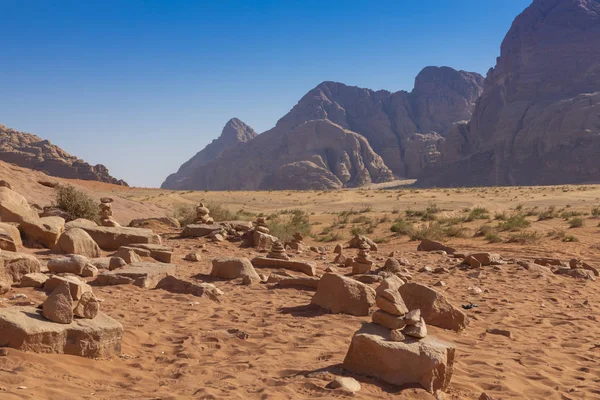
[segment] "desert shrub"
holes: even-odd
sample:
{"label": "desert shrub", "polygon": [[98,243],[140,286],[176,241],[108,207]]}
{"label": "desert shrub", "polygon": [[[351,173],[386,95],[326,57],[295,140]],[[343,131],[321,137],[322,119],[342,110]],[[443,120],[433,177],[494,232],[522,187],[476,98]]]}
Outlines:
{"label": "desert shrub", "polygon": [[181,226],[185,226],[193,223],[196,218],[195,206],[190,204],[178,204],[173,211],[172,216],[180,222]]}
{"label": "desert shrub", "polygon": [[440,240],[445,237],[445,233],[442,225],[437,222],[432,222],[430,223],[421,225],[421,226],[413,231],[410,235],[411,240],[415,241],[416,240],[430,239],[431,240]]}
{"label": "desert shrub", "polygon": [[561,240],[564,242],[579,242],[579,239],[576,237],[572,235],[567,235]]}
{"label": "desert shrub", "polygon": [[561,230],[552,230],[547,233],[547,236],[552,238],[555,239],[563,239],[566,235],[565,231]]}
{"label": "desert shrub", "polygon": [[499,223],[498,230],[501,231],[509,231],[514,232],[530,226],[532,224],[527,220],[523,214],[516,214],[509,217],[500,224]]}
{"label": "desert shrub", "polygon": [[495,228],[490,225],[482,225],[475,233],[474,237],[482,237],[489,233],[495,233],[497,232],[496,228]]}
{"label": "desert shrub", "polygon": [[475,221],[473,220],[490,219],[488,210],[482,207],[476,207],[471,210],[470,210],[469,214],[466,218],[466,222]]}
{"label": "desert shrub", "polygon": [[447,226],[443,228],[443,231],[445,235],[449,237],[453,237],[464,238],[469,236],[469,229],[461,225],[453,225],[451,226]]}
{"label": "desert shrub", "polygon": [[373,223],[372,219],[366,216],[360,216],[351,220],[352,223],[357,224],[368,224]]}
{"label": "desert shrub", "polygon": [[508,218],[507,213],[504,211],[500,213],[496,212],[494,216],[494,218],[495,220],[504,221]]}
{"label": "desert shrub", "polygon": [[583,226],[584,225],[584,221],[582,218],[578,217],[574,218],[572,218],[569,222],[569,227],[572,228],[578,228]]}
{"label": "desert shrub", "polygon": [[507,240],[508,243],[531,244],[537,243],[540,239],[540,234],[534,231],[525,231],[522,232],[510,234]]}
{"label": "desert shrub", "polygon": [[338,232],[328,232],[325,234],[323,234],[314,238],[317,242],[330,242],[339,241],[343,240],[343,236]]}
{"label": "desert shrub", "polygon": [[371,234],[373,233],[375,229],[375,225],[373,224],[366,224],[364,225],[356,226],[352,228],[350,232],[351,232],[352,235],[360,235]]}
{"label": "desert shrub", "polygon": [[400,235],[406,235],[410,236],[414,231],[415,229],[413,223],[410,222],[403,219],[399,219],[394,222],[390,229],[391,231]]}
{"label": "desert shrub", "polygon": [[578,217],[583,215],[583,213],[582,212],[574,211],[565,211],[561,213],[560,217],[566,220],[568,220],[573,217]]}
{"label": "desert shrub", "polygon": [[271,216],[267,224],[270,230],[270,234],[275,236],[282,241],[285,242],[290,240],[297,231],[306,236],[310,235],[311,231],[311,227],[308,213],[301,210],[293,210],[291,213],[279,214]]}
{"label": "desert shrub", "polygon": [[591,216],[594,218],[599,218],[600,216],[600,206],[595,206],[591,211]]}
{"label": "desert shrub", "polygon": [[78,189],[71,185],[59,185],[55,187],[55,201],[54,206],[57,207],[66,212],[74,219],[81,218],[92,220],[97,220],[99,216],[99,207],[96,201],[95,201],[86,193]]}
{"label": "desert shrub", "polygon": [[390,242],[390,240],[389,238],[379,237],[375,237],[374,239],[373,237],[373,242],[377,244],[388,243]]}
{"label": "desert shrub", "polygon": [[502,239],[497,233],[493,232],[488,232],[484,235],[484,239],[489,243],[499,243],[503,241]]}
{"label": "desert shrub", "polygon": [[545,210],[539,213],[538,216],[538,221],[541,221],[553,219],[556,215],[556,207],[554,206],[550,206]]}

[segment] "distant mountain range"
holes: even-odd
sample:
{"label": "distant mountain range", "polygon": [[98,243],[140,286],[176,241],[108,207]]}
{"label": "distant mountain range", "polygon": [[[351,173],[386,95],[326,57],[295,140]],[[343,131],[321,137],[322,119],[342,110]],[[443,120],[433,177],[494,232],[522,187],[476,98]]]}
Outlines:
{"label": "distant mountain range", "polygon": [[[326,81],[306,94],[290,112],[280,119],[274,128],[259,135],[240,134],[231,140],[229,122],[220,138],[183,165],[163,183],[162,187],[171,189],[253,190],[258,189],[335,189],[391,180],[395,177],[416,178],[421,186],[526,185],[590,182],[600,182],[600,109],[600,2],[596,0],[535,0],[514,22],[503,43],[496,67],[492,68],[485,79],[478,74],[441,67],[426,67],[416,78],[413,92],[374,91]],[[244,132],[253,130],[238,120],[233,120]]]}

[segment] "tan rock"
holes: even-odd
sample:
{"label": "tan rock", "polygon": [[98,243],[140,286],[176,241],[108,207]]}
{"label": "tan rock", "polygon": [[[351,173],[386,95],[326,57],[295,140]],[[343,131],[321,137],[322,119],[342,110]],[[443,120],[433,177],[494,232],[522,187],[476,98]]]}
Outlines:
{"label": "tan rock", "polygon": [[369,315],[370,308],[375,304],[375,291],[370,287],[353,279],[335,274],[325,273],[318,284],[317,290],[311,301],[312,304],[316,304],[332,313],[343,313],[352,315],[363,316]]}
{"label": "tan rock", "polygon": [[4,223],[0,222],[0,250],[3,250],[15,252],[22,246],[22,242],[21,238],[20,233],[17,227],[8,223]]}
{"label": "tan rock", "polygon": [[53,249],[55,246],[59,238],[64,231],[65,220],[60,217],[43,217],[41,218],[24,220],[19,225],[19,229],[25,236],[34,240],[49,249]]}
{"label": "tan rock", "polygon": [[408,310],[399,292],[388,289],[381,292],[376,298],[376,305],[382,310],[394,315],[401,316],[405,315],[408,311]]}
{"label": "tan rock", "polygon": [[349,377],[343,377],[337,376],[327,387],[333,389],[338,389],[348,393],[355,393],[361,390],[361,386],[359,382],[353,378]]}
{"label": "tan rock", "polygon": [[62,282],[55,288],[44,302],[42,308],[42,313],[44,317],[51,321],[63,324],[70,324],[73,320],[73,301],[68,283]]}
{"label": "tan rock", "polygon": [[116,252],[113,256],[113,257],[117,257],[122,259],[128,264],[137,263],[142,261],[141,257],[133,250],[129,249],[122,248]]}
{"label": "tan rock", "polygon": [[247,258],[221,258],[212,260],[212,269],[209,276],[226,279],[233,279],[242,278],[245,276],[249,276],[253,279],[260,280],[252,263]]}
{"label": "tan rock", "polygon": [[40,272],[41,268],[41,262],[34,256],[29,254],[14,252],[0,251],[0,282],[5,282],[9,286],[14,283],[19,283],[23,275]]}
{"label": "tan rock", "polygon": [[415,324],[407,325],[403,330],[404,335],[419,339],[424,339],[427,335],[427,328],[424,320],[421,317],[420,321]]}
{"label": "tan rock", "polygon": [[147,229],[124,227],[109,227],[95,226],[91,225],[87,223],[72,224],[71,228],[77,227],[86,231],[98,245],[102,249],[108,251],[116,251],[122,246],[139,243],[157,244],[161,244],[161,240],[159,235],[153,233],[151,229]]}
{"label": "tan rock", "polygon": [[95,258],[100,257],[101,253],[100,248],[98,245],[87,232],[80,228],[74,228],[66,231],[60,236],[56,245],[53,249],[53,252],[65,254],[75,254],[84,256],[90,258]]}
{"label": "tan rock", "polygon": [[405,282],[401,279],[395,275],[391,275],[382,280],[384,281],[377,287],[376,291],[377,295],[381,295],[384,291],[389,290],[395,291],[397,292],[400,287],[401,286],[405,284]]}
{"label": "tan rock", "polygon": [[452,305],[443,295],[432,288],[417,283],[409,282],[398,289],[408,309],[412,310],[419,309],[423,318],[427,324],[450,330],[460,331],[466,327],[468,323],[468,318],[462,311]]}
{"label": "tan rock", "polygon": [[81,318],[92,319],[96,317],[98,313],[100,308],[100,304],[92,292],[85,292],[79,300],[73,311],[73,315]]}
{"label": "tan rock", "polygon": [[403,342],[406,338],[401,329],[390,330],[390,340],[396,342]]}
{"label": "tan rock", "polygon": [[32,209],[27,201],[23,196],[7,187],[0,187],[0,220],[3,222],[15,222],[20,223],[26,220],[35,220],[39,219],[38,214]]}
{"label": "tan rock", "polygon": [[427,251],[425,252],[434,251],[440,251],[438,250],[444,251],[449,254],[453,254],[456,250],[456,249],[446,246],[441,243],[427,239],[423,239],[416,250],[421,251]]}
{"label": "tan rock", "polygon": [[91,287],[85,282],[76,276],[72,275],[68,275],[66,276],[52,276],[48,278],[44,285],[44,290],[47,294],[52,292],[60,285],[67,283],[69,287],[72,299],[75,300],[79,300],[84,293],[92,291]]}
{"label": "tan rock", "polygon": [[421,340],[407,338],[404,342],[391,341],[390,331],[375,324],[365,324],[354,336],[343,363],[344,369],[359,374],[376,377],[386,382],[394,385],[419,384],[431,393],[447,390],[452,376],[455,354],[455,345],[429,336]]}
{"label": "tan rock", "polygon": [[99,271],[97,267],[90,263],[89,263],[84,266],[80,275],[83,277],[93,277],[97,276]]}
{"label": "tan rock", "polygon": [[202,282],[192,282],[180,279],[170,275],[160,280],[156,286],[156,289],[160,289],[175,293],[188,294],[199,297],[205,297],[216,302],[221,302],[221,298],[224,294],[224,292],[213,284]]}
{"label": "tan rock", "polygon": [[393,314],[388,313],[382,310],[378,310],[373,313],[372,318],[373,323],[384,327],[391,330],[402,329],[406,325],[404,318]]}
{"label": "tan rock", "polygon": [[422,318],[420,309],[413,309],[405,315],[405,320],[407,325],[415,325],[420,322]]}
{"label": "tan rock", "polygon": [[188,253],[184,258],[184,260],[189,261],[196,262],[201,260],[201,258],[200,254],[195,252],[190,252],[192,253]]}
{"label": "tan rock", "polygon": [[154,289],[162,279],[175,274],[176,268],[174,264],[147,262],[142,261],[128,265],[124,267],[111,271],[104,271],[97,276],[94,283],[101,286],[111,285],[130,284],[145,289]]}
{"label": "tan rock", "polygon": [[48,276],[42,273],[31,273],[22,276],[19,287],[25,287],[42,288],[47,280],[48,280]]}
{"label": "tan rock", "polygon": [[316,276],[316,264],[312,262],[304,261],[289,260],[268,258],[266,257],[257,257],[251,260],[253,266],[257,268],[279,268],[288,269],[300,272],[310,276]]}
{"label": "tan rock", "polygon": [[72,254],[72,255],[65,256],[52,259],[48,261],[47,266],[49,271],[55,273],[70,273],[78,275],[82,273],[83,269],[86,265],[90,263],[89,259],[81,255]]}

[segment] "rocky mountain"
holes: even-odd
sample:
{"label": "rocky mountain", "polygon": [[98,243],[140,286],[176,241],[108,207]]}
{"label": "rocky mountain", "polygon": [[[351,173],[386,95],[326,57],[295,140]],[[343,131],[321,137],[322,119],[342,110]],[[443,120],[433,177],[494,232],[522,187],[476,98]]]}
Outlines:
{"label": "rocky mountain", "polygon": [[92,180],[127,186],[126,182],[112,177],[105,166],[100,164],[93,166],[69,154],[57,146],[32,134],[20,132],[0,125],[0,160],[23,167],[44,172],[48,175],[65,178],[87,180]]}
{"label": "rocky mountain", "polygon": [[334,82],[324,82],[306,94],[290,112],[278,121],[275,127],[251,141],[224,152],[217,158],[205,165],[186,168],[187,179],[175,183],[168,179],[169,188],[186,189],[240,190],[269,189],[331,189],[392,180],[394,175],[406,177],[416,176],[425,168],[435,167],[439,162],[439,150],[447,133],[457,121],[470,120],[476,100],[482,92],[483,76],[446,67],[427,67],[418,75],[412,92],[399,91],[395,93],[358,88]]}
{"label": "rocky mountain", "polygon": [[441,167],[427,171],[418,182],[422,185],[431,186],[528,185],[600,182],[600,60],[600,0],[535,0],[514,22],[503,42],[496,66],[488,72],[482,96],[477,103],[471,122],[455,127],[441,147],[442,158]]}
{"label": "rocky mountain", "polygon": [[255,138],[257,134],[253,129],[237,118],[231,118],[224,127],[220,136],[182,165],[176,173],[169,175],[165,181],[160,187],[164,189],[176,189],[186,187],[188,181],[193,178],[194,172],[199,168],[218,158],[225,151],[234,148],[240,144],[245,143]]}

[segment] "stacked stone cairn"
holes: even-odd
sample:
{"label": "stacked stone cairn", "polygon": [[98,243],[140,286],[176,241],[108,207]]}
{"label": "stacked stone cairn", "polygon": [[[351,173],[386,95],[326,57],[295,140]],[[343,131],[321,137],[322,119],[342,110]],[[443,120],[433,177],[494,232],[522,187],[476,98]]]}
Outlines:
{"label": "stacked stone cairn", "polygon": [[341,245],[339,244],[335,246],[334,253],[336,256],[333,262],[340,265],[345,265],[346,261],[347,261],[345,256],[343,254],[343,250]]}
{"label": "stacked stone cairn", "polygon": [[210,225],[214,224],[214,220],[210,215],[210,210],[202,203],[200,203],[196,208],[196,218],[194,222],[197,224],[206,224]]}
{"label": "stacked stone cairn", "polygon": [[255,222],[255,230],[262,233],[269,234],[270,231],[267,225],[266,220],[264,217],[258,217]]}
{"label": "stacked stone cairn", "polygon": [[102,226],[109,227],[120,227],[121,225],[114,219],[112,211],[112,206],[113,198],[104,197],[99,201],[101,201],[100,206],[100,222]]}
{"label": "stacked stone cairn", "polygon": [[364,274],[370,272],[373,265],[373,261],[370,257],[370,247],[368,244],[363,242],[360,246],[358,252],[357,256],[353,259],[352,268],[352,274]]}
{"label": "stacked stone cairn", "polygon": [[306,247],[306,246],[303,241],[304,237],[300,232],[296,232],[293,236],[292,240],[291,241],[288,245],[292,250],[299,251],[303,251]]}
{"label": "stacked stone cairn", "polygon": [[398,290],[393,288],[387,288],[384,283],[376,290],[376,304],[379,309],[372,316],[372,322],[391,330],[390,337],[392,341],[404,341],[406,336],[418,339],[424,339],[427,335],[427,330],[426,325],[421,315],[420,309],[417,309],[409,311],[402,298]]}
{"label": "stacked stone cairn", "polygon": [[267,254],[267,258],[270,258],[284,260],[289,260],[289,256],[288,256],[284,247],[281,241],[277,240],[273,245],[271,248],[270,252]]}

